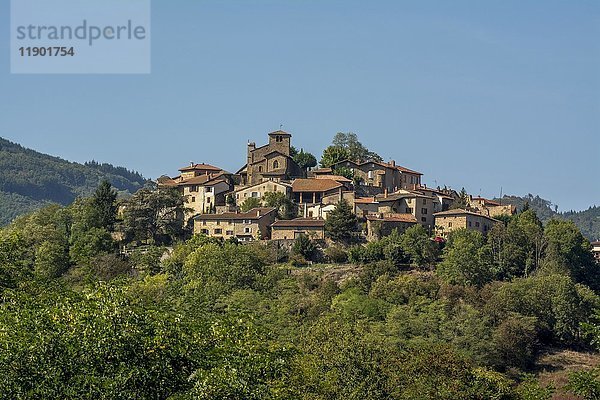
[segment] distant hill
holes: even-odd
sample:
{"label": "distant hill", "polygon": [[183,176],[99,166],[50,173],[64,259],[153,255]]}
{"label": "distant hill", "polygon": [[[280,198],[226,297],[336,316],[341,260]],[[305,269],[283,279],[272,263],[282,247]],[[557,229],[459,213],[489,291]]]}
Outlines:
{"label": "distant hill", "polygon": [[557,207],[549,201],[533,195],[529,194],[523,197],[515,196],[505,196],[501,199],[494,199],[500,201],[504,204],[510,204],[515,205],[519,211],[524,207],[525,203],[529,203],[530,208],[535,210],[540,219],[545,222],[553,218],[562,218],[572,220],[579,228],[586,237],[591,240],[596,240],[600,239],[600,206],[593,206],[583,211],[578,211],[558,212]]}
{"label": "distant hill", "polygon": [[83,164],[71,162],[28,149],[0,137],[0,225],[5,225],[19,215],[51,203],[70,204],[76,197],[90,195],[102,180],[106,179],[122,194],[133,193],[150,182],[138,173],[130,171],[122,167],[115,167],[109,164],[103,164],[93,161]]}

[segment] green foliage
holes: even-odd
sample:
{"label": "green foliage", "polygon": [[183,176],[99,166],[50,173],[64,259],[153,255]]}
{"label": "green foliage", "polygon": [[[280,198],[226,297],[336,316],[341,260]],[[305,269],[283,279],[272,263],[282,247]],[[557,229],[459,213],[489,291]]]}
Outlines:
{"label": "green foliage", "polygon": [[369,160],[380,161],[384,160],[379,155],[367,149],[358,139],[357,135],[353,133],[345,133],[339,132],[334,137],[331,145],[324,150],[321,160],[321,166],[326,168],[346,159],[359,163]]}
{"label": "green foliage", "polygon": [[157,244],[164,243],[168,243],[184,235],[183,217],[186,210],[184,206],[184,202],[182,197],[178,190],[174,189],[163,189],[154,191],[143,189],[134,194],[125,204],[123,227],[129,241],[133,240],[146,241],[150,241]]}
{"label": "green foliage", "polygon": [[294,161],[298,164],[298,166],[304,170],[314,167],[317,165],[317,161],[314,155],[310,153],[306,152],[302,149],[298,152],[292,156]]}
{"label": "green foliage", "polygon": [[328,237],[337,242],[350,242],[353,238],[353,233],[358,230],[357,219],[349,203],[345,200],[340,200],[332,211],[328,213],[328,217],[325,223],[325,231]]}
{"label": "green foliage", "polygon": [[443,253],[443,261],[437,266],[437,273],[450,283],[481,286],[491,281],[494,277],[494,273],[492,269],[491,256],[488,247],[484,246],[484,239],[480,232],[472,230],[460,229],[451,233]]}
{"label": "green foliage", "polygon": [[240,206],[242,212],[247,212],[254,208],[261,207],[262,203],[260,199],[258,198],[252,197],[248,197]]}
{"label": "green foliage", "polygon": [[600,289],[600,272],[593,258],[591,251],[591,246],[572,221],[551,220],[547,224],[544,231],[544,235],[547,245],[543,261],[546,267],[558,271],[563,271],[567,273],[577,281],[585,284],[595,289]]}
{"label": "green foliage", "polygon": [[491,354],[494,364],[500,367],[515,367],[525,369],[531,366],[537,351],[537,319],[534,317],[527,317],[517,314],[513,314],[504,319],[495,329],[492,336],[492,352]]}
{"label": "green foliage", "polygon": [[438,248],[436,243],[432,241],[424,227],[418,224],[409,228],[403,233],[401,241],[401,247],[404,253],[410,257],[412,265],[416,267],[429,266],[435,261],[438,255]]}
{"label": "green foliage", "polygon": [[112,187],[110,183],[105,179],[96,190],[91,199],[91,206],[94,214],[93,219],[97,227],[106,229],[108,231],[112,231],[116,220],[117,208],[116,202],[117,198],[117,192]]}
{"label": "green foliage", "polygon": [[593,368],[595,369],[580,371],[575,371],[570,373],[568,383],[564,388],[585,400],[595,400],[600,398],[600,368]]}
{"label": "green foliage", "polygon": [[319,251],[317,247],[313,241],[309,237],[305,235],[299,235],[295,240],[292,249],[293,254],[300,255],[309,261],[316,261],[319,255]]}
{"label": "green foliage", "polygon": [[165,398],[186,388],[188,384],[186,376],[198,366],[198,354],[203,348],[194,337],[191,329],[176,316],[165,312],[159,314],[142,309],[127,299],[122,289],[101,286],[81,294],[67,292],[39,290],[17,293],[5,293],[0,308],[0,346],[4,349],[0,354],[0,368],[3,378],[0,383],[0,398],[12,399],[29,398],[91,399],[104,398]]}
{"label": "green foliage", "polygon": [[297,209],[296,204],[291,201],[284,193],[278,192],[268,192],[263,195],[262,202],[267,207],[272,207],[278,209],[278,217],[281,219],[292,219],[296,217],[298,213]]}

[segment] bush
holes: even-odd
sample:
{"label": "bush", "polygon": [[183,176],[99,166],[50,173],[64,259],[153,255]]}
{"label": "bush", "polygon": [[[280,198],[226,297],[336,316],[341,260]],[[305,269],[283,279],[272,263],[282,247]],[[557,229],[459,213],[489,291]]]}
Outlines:
{"label": "bush", "polygon": [[331,263],[337,263],[335,264],[343,263],[347,262],[348,258],[348,252],[344,248],[340,246],[335,245],[329,247],[324,251],[327,261]]}

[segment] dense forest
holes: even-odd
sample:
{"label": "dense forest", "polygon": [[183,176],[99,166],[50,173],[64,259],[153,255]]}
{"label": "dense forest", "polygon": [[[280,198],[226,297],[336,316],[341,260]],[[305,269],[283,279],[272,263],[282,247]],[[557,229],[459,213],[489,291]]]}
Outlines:
{"label": "dense forest", "polygon": [[554,218],[563,218],[574,222],[585,236],[590,240],[600,240],[600,206],[590,206],[587,210],[579,211],[574,211],[558,212],[558,207],[552,204],[552,202],[530,194],[524,197],[514,196],[505,196],[501,199],[494,199],[505,204],[511,204],[515,206],[520,210],[527,206],[532,208],[537,214],[541,221],[545,223],[547,221]]}
{"label": "dense forest", "polygon": [[0,233],[0,399],[328,399],[550,399],[556,393],[595,400],[600,392],[599,368],[571,371],[566,383],[543,384],[532,374],[541,349],[554,348],[591,351],[600,344],[600,270],[591,255],[589,243],[571,221],[550,220],[544,226],[531,208],[496,225],[486,238],[476,231],[456,230],[445,243],[433,240],[420,225],[366,244],[355,241],[360,224],[342,201],[328,218],[326,242],[301,236],[289,247],[272,242],[241,243],[191,235],[177,217],[184,203],[175,191],[140,191],[124,201],[124,213],[117,214],[117,192],[105,182],[89,197],[67,206],[52,205],[18,218]]}
{"label": "dense forest", "polygon": [[133,193],[148,183],[140,174],[129,171],[122,167],[118,167],[93,161],[83,164],[74,163],[34,151],[0,138],[0,225],[4,225],[11,221],[17,216],[52,203],[67,205],[71,203],[79,196],[89,196],[103,179],[108,180],[115,188],[124,193]]}

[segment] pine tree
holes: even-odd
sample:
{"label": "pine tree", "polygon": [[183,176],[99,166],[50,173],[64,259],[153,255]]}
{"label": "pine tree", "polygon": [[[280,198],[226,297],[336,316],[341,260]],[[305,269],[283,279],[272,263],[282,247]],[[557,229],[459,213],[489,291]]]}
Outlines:
{"label": "pine tree", "polygon": [[116,219],[117,207],[116,205],[117,193],[108,181],[104,180],[96,190],[92,198],[92,202],[91,202],[95,219],[95,225],[100,228],[104,228],[111,232],[114,228],[114,224]]}
{"label": "pine tree", "polygon": [[327,234],[332,240],[342,242],[350,242],[353,237],[353,233],[357,231],[358,228],[357,223],[357,219],[352,210],[349,204],[346,200],[341,200],[336,206],[328,215],[325,224],[325,230]]}

